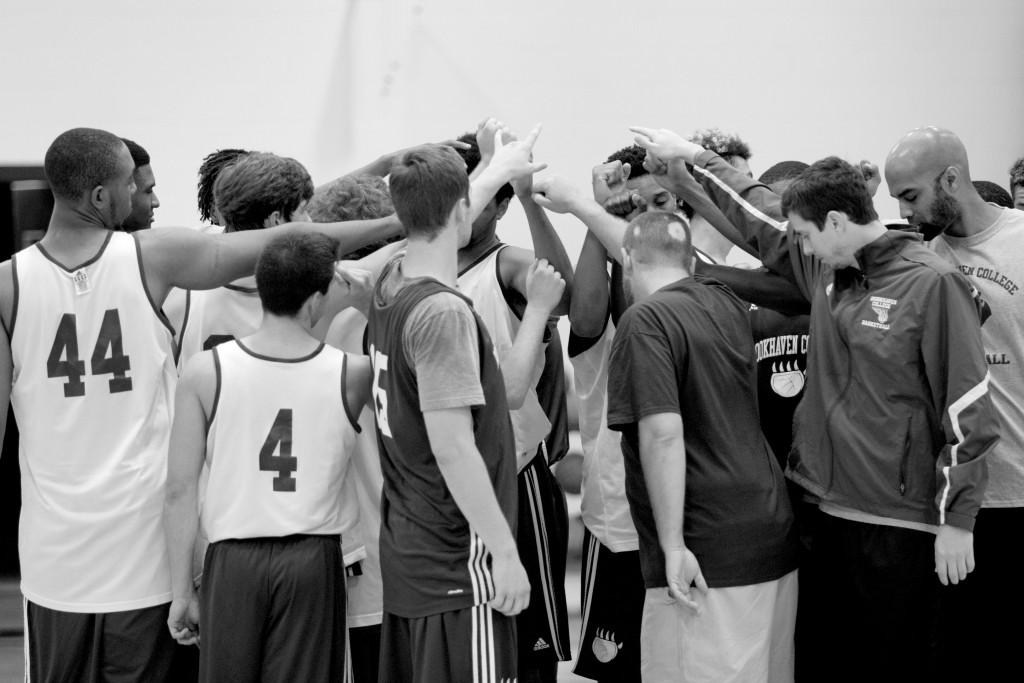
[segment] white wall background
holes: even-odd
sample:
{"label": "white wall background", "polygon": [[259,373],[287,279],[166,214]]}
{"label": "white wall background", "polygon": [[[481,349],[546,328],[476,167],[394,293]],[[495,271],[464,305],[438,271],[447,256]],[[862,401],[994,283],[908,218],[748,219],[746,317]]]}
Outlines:
{"label": "white wall background", "polygon": [[[195,225],[195,172],[202,156],[219,147],[237,146],[271,151],[303,160],[318,183],[368,161],[386,150],[456,135],[491,114],[524,131],[537,121],[546,125],[535,153],[558,173],[588,183],[590,166],[631,140],[624,127],[633,123],[670,127],[686,133],[709,125],[740,133],[752,146],[755,175],[783,158],[810,161],[828,154],[879,162],[903,131],[922,124],[940,124],[958,132],[969,148],[974,178],[1006,183],[1006,168],[1024,152],[1024,2],[1013,0],[707,1],[521,0],[501,3],[466,0],[183,0],[149,3],[109,0],[39,2],[0,0],[0,163],[41,162],[46,146],[61,130],[80,125],[101,127],[141,142],[151,153],[162,203],[156,225]],[[500,231],[507,240],[525,245],[529,236],[514,210]],[[574,258],[583,234],[582,227],[562,218],[557,223]],[[883,216],[897,213],[883,185],[877,201]]]}

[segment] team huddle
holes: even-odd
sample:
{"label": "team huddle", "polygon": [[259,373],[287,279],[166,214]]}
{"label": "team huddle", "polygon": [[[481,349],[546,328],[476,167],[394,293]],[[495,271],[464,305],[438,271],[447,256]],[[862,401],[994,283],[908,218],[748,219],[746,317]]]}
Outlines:
{"label": "team huddle", "polygon": [[[45,236],[0,265],[0,381],[19,427],[22,498],[19,549],[25,607],[26,681],[156,681],[553,682],[570,653],[565,588],[568,520],[564,495],[551,469],[569,452],[566,374],[556,321],[566,314],[583,456],[583,621],[574,673],[603,682],[729,681],[997,680],[1007,675],[1018,634],[999,617],[1024,607],[1015,572],[1024,554],[1012,540],[1024,525],[1024,315],[1017,284],[1024,279],[1024,159],[1011,168],[1010,193],[972,181],[964,144],[949,130],[921,127],[900,138],[885,160],[884,176],[906,222],[882,223],[872,202],[882,174],[872,163],[782,161],[754,180],[745,142],[713,130],[688,140],[667,129],[630,128],[635,141],[594,167],[589,191],[544,171],[533,155],[540,127],[519,138],[501,121],[486,119],[472,134],[394,152],[319,187],[295,159],[234,148],[210,153],[199,169],[200,229],[150,228],[158,202],[150,157],[139,144],[98,129],[76,128],[57,136],[44,158],[55,207]],[[533,251],[501,243],[496,226],[514,199],[529,223]],[[573,215],[588,231],[574,266],[548,217],[549,212]]]}

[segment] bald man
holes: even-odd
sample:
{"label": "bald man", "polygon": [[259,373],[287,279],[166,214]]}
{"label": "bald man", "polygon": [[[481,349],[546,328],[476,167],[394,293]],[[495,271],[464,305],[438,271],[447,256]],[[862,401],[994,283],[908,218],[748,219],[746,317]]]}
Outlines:
{"label": "bald man", "polygon": [[795,525],[781,470],[761,431],[758,418],[754,350],[745,303],[718,281],[692,279],[694,255],[686,219],[669,212],[653,211],[639,215],[627,227],[622,249],[623,269],[634,303],[621,317],[609,360],[608,427],[622,433],[627,495],[640,541],[640,563],[646,589],[641,628],[641,673],[644,683],[675,681],[792,681],[797,590]]}
{"label": "bald man", "polygon": [[[928,127],[910,131],[890,150],[884,171],[892,196],[899,200],[901,215],[919,228],[936,253],[959,268],[967,276],[991,307],[992,315],[981,329],[990,378],[990,391],[999,421],[1001,439],[988,457],[989,480],[974,527],[975,570],[964,583],[948,593],[950,620],[973,627],[957,633],[948,647],[939,647],[951,659],[943,669],[954,680],[996,680],[1012,661],[1019,633],[1000,628],[1002,614],[1020,614],[1024,609],[1024,588],[1017,576],[1024,563],[1024,544],[1017,540],[1024,529],[1024,375],[1021,368],[1024,357],[1024,212],[984,202],[972,184],[966,149],[960,139],[950,130]],[[969,660],[959,655],[965,648],[974,655]]]}

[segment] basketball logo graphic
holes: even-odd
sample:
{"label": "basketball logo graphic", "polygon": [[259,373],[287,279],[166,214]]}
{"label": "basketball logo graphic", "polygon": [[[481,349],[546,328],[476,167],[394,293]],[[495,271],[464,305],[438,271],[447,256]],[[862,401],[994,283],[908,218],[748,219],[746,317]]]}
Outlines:
{"label": "basketball logo graphic", "polygon": [[784,362],[772,364],[772,375],[770,384],[773,391],[781,397],[790,398],[798,395],[805,385],[805,374],[799,367],[797,361]]}
{"label": "basketball logo graphic", "polygon": [[888,319],[888,309],[884,307],[874,304],[872,304],[872,308],[877,316],[879,323],[886,323]]}
{"label": "basketball logo graphic", "polygon": [[615,633],[604,629],[598,629],[592,643],[591,648],[594,655],[597,660],[602,663],[607,663],[611,661],[615,658],[622,647],[622,643],[615,643]]}

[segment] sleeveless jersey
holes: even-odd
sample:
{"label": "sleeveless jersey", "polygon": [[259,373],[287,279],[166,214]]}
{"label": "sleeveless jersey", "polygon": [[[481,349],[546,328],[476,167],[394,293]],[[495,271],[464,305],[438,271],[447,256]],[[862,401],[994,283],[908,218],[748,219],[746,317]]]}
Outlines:
{"label": "sleeveless jersey", "polygon": [[208,290],[191,290],[187,293],[188,299],[187,311],[182,327],[180,339],[180,364],[182,368],[189,358],[222,342],[247,336],[258,328],[262,320],[262,305],[252,278],[248,277],[226,286]]}
{"label": "sleeveless jersey", "polygon": [[[401,617],[416,618],[479,605],[495,597],[488,552],[479,536],[473,531],[451,495],[432,452],[420,406],[415,370],[407,360],[402,337],[406,322],[417,305],[429,296],[444,292],[460,297],[472,309],[471,303],[452,289],[433,279],[414,279],[387,300],[381,288],[398,261],[392,261],[384,270],[375,289],[368,322],[370,352],[374,374],[373,394],[383,477],[383,491],[381,511],[380,560],[384,585],[384,610]],[[502,376],[483,322],[475,315],[479,345],[480,379],[486,405],[472,407],[474,438],[484,462],[499,505],[514,532],[517,495],[514,443]]]}
{"label": "sleeveless jersey", "polygon": [[[498,256],[506,245],[500,245],[463,271],[458,278],[459,291],[472,300],[474,309],[483,322],[499,359],[504,358],[512,347],[520,322],[509,308],[503,293],[498,268]],[[538,365],[522,407],[510,412],[515,438],[516,454],[533,456],[551,428],[551,424],[539,401],[536,389],[544,365]]]}
{"label": "sleeveless jersey", "polygon": [[11,400],[19,427],[22,503],[19,542],[23,594],[33,603],[58,611],[98,613],[139,609],[168,602],[172,596],[162,520],[167,455],[176,375],[172,332],[146,288],[137,241],[129,234],[112,231],[96,256],[72,271],[57,263],[38,243],[12,256],[15,292],[11,329],[13,372]]}
{"label": "sleeveless jersey", "polygon": [[348,471],[353,439],[358,427],[345,400],[346,356],[342,351],[322,345],[313,353],[298,359],[277,359],[257,354],[236,341],[217,346],[213,351],[218,374],[217,393],[207,439],[208,484],[201,515],[203,527],[211,543],[227,539],[278,537],[296,534],[340,535],[344,529],[342,483]]}

